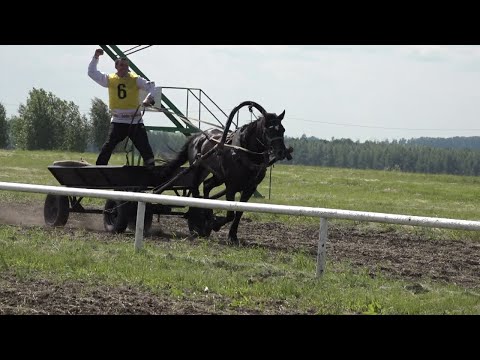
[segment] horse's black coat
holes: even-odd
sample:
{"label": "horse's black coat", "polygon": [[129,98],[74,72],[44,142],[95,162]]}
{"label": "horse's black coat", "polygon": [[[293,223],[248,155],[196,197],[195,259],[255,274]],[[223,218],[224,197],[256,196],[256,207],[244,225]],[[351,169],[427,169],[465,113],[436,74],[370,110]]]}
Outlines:
{"label": "horse's black coat", "polygon": [[[221,142],[223,132],[216,129],[206,130],[191,137],[184,145],[175,158],[168,162],[166,166],[172,170],[176,170],[186,162],[193,164],[194,180],[192,195],[200,198],[199,187],[203,181],[203,198],[209,198],[211,190],[216,187],[225,184],[225,192],[226,200],[234,201],[236,192],[241,192],[240,201],[247,202],[255,191],[259,183],[264,179],[267,167],[274,161],[282,160],[289,155],[284,143],[284,128],[281,122],[284,117],[285,111],[278,116],[274,113],[266,113],[255,121],[241,127],[229,134],[223,146],[219,146],[208,156],[200,158]],[[224,225],[233,220],[228,237],[228,241],[238,244],[237,229],[243,212],[228,211],[226,217],[217,218],[213,220],[212,229],[217,231]],[[213,175],[207,179],[209,174]]]}

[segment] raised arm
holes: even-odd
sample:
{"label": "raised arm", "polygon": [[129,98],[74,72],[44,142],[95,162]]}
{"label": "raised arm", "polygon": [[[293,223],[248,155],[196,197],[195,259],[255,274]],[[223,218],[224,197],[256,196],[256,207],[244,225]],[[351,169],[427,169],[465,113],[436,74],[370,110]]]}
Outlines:
{"label": "raised arm", "polygon": [[97,65],[99,61],[99,56],[103,54],[103,50],[101,49],[97,49],[94,56],[89,64],[88,69],[88,76],[91,78],[100,85],[104,87],[108,87],[108,75],[105,73],[101,72],[97,69]]}

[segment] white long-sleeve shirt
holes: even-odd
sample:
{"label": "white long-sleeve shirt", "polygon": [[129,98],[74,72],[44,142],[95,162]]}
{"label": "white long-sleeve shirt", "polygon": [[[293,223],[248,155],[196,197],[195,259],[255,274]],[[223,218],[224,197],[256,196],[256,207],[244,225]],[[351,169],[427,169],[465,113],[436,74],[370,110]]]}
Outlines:
{"label": "white long-sleeve shirt", "polygon": [[[122,123],[130,124],[131,123],[135,124],[144,122],[141,114],[141,109],[138,109],[137,114],[135,114],[135,118],[132,123],[132,118],[136,110],[137,109],[111,109],[112,115],[111,122]],[[104,87],[108,88],[108,74],[102,72],[97,69],[97,65],[100,59],[93,57],[88,67],[88,76],[100,85]],[[155,84],[153,81],[149,81],[139,76],[136,80],[136,83],[139,88],[145,90],[147,93],[145,100],[150,97],[154,98],[156,94]]]}

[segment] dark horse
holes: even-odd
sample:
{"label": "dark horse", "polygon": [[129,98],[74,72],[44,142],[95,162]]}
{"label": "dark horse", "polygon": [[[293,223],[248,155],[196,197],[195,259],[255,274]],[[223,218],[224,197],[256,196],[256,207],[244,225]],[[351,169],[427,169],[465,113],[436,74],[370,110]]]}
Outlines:
{"label": "dark horse", "polygon": [[[256,190],[258,185],[265,177],[267,167],[279,160],[291,159],[290,153],[293,149],[286,149],[284,142],[284,128],[281,124],[286,111],[278,115],[274,113],[268,113],[259,105],[253,102],[243,102],[232,111],[226,126],[226,130],[210,129],[196,134],[189,138],[175,158],[166,164],[171,170],[175,170],[182,166],[185,162],[189,161],[193,175],[192,197],[200,197],[199,186],[203,182],[203,197],[208,199],[213,188],[225,184],[225,190],[211,198],[217,198],[224,194],[227,201],[234,201],[236,192],[241,192],[240,201],[247,202]],[[217,231],[224,225],[233,220],[228,235],[229,242],[238,244],[237,231],[243,212],[237,211],[228,211],[227,216],[209,219],[211,229]],[[234,115],[241,107],[249,105],[250,111],[253,106],[260,110],[262,114],[257,120],[243,126],[230,133],[227,132]],[[207,179],[209,174],[213,175]]]}

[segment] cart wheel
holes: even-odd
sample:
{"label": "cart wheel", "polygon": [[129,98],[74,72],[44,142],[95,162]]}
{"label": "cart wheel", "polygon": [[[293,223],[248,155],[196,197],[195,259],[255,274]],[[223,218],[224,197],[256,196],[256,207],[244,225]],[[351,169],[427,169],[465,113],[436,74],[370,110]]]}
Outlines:
{"label": "cart wheel", "polygon": [[188,224],[189,230],[192,235],[196,235],[202,237],[209,237],[212,230],[211,226],[211,222],[213,218],[213,209],[194,208],[190,207],[188,213]]}
{"label": "cart wheel", "polygon": [[68,196],[65,196],[48,194],[45,200],[44,207],[44,218],[46,225],[54,227],[59,226],[64,226],[67,222],[69,215],[69,201]]}
{"label": "cart wheel", "polygon": [[126,230],[128,222],[128,216],[126,203],[119,201],[108,199],[105,204],[104,213],[103,212],[104,227],[107,232],[114,233],[122,233]]}
{"label": "cart wheel", "polygon": [[[135,203],[131,208],[129,213],[128,220],[128,229],[134,232],[136,231],[136,227],[137,211],[138,203]],[[148,234],[151,228],[153,220],[153,215],[154,215],[148,203],[146,206],[144,220],[144,234]]]}

